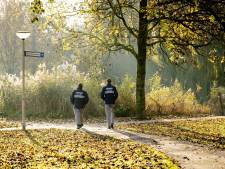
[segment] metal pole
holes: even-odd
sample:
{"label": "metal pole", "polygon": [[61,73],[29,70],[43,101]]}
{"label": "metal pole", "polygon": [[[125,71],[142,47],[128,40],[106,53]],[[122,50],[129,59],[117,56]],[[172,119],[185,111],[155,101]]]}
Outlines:
{"label": "metal pole", "polygon": [[221,92],[218,93],[218,94],[220,106],[221,106],[221,115],[224,116],[225,116],[225,113],[223,103],[223,96]]}
{"label": "metal pole", "polygon": [[23,51],[22,58],[22,130],[26,130],[25,119],[25,58],[24,54],[25,50],[25,39],[22,39],[22,53]]}

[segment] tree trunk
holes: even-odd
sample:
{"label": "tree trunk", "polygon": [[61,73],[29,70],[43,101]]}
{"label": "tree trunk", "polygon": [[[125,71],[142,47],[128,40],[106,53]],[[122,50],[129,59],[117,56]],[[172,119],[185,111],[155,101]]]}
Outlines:
{"label": "tree trunk", "polygon": [[136,108],[137,118],[141,119],[145,118],[145,112],[144,114],[145,108],[145,83],[146,67],[146,59],[141,59],[143,60],[137,60],[137,70],[136,87]]}
{"label": "tree trunk", "polygon": [[225,64],[223,63],[215,63],[214,66],[215,75],[215,79],[214,79],[216,83],[216,86],[225,86],[225,74],[224,70]]}
{"label": "tree trunk", "polygon": [[147,49],[146,51],[147,43],[147,33],[148,35],[147,28],[148,25],[147,20],[147,15],[146,10],[147,4],[147,0],[141,0],[140,3],[139,23],[139,31],[137,43],[138,43],[138,48],[137,65],[137,69],[136,88],[136,110],[137,116],[139,119],[143,119],[145,116],[144,112],[145,110],[145,86],[146,66],[146,57]]}

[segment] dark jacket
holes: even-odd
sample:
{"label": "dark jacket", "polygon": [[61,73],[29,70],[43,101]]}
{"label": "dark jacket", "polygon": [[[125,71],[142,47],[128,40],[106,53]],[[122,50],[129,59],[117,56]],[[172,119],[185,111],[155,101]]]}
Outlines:
{"label": "dark jacket", "polygon": [[118,93],[116,87],[110,84],[107,84],[107,86],[103,87],[101,93],[101,97],[105,102],[105,104],[115,104],[115,102],[118,96]]}
{"label": "dark jacket", "polygon": [[88,103],[89,99],[87,92],[81,89],[78,89],[73,91],[71,96],[70,99],[71,103],[77,108],[80,109],[84,108],[87,103]]}

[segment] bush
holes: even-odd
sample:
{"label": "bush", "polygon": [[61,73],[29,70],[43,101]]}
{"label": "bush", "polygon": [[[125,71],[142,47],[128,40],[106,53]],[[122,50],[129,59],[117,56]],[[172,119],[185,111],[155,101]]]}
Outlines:
{"label": "bush", "polygon": [[[221,115],[222,111],[221,109],[221,105],[220,103],[218,94],[221,93],[224,97],[225,95],[225,87],[212,87],[211,90],[210,94],[210,98],[208,102],[208,103],[212,110],[212,113],[219,115]],[[223,96],[222,102],[224,106],[225,109],[225,99]],[[223,111],[225,111],[224,109]]]}
{"label": "bush", "polygon": [[104,103],[100,96],[101,88],[102,90],[101,83],[100,85],[101,80],[94,78],[88,78],[90,79],[86,79],[86,81],[84,83],[84,89],[87,90],[89,97],[89,102],[85,109],[85,115],[86,117],[90,116],[95,117],[103,116],[104,114]]}
{"label": "bush", "polygon": [[[26,76],[26,90],[25,94],[26,102],[26,115],[29,119],[30,117],[41,118],[59,118],[63,117],[68,118],[73,116],[72,107],[70,103],[69,96],[71,95],[74,85],[77,85],[79,81],[83,81],[83,77],[81,73],[77,72],[75,66],[69,64],[65,64],[55,67],[51,70],[48,70],[44,64],[39,66],[38,71],[34,75],[28,74]],[[3,115],[12,118],[17,118],[21,116],[21,78],[14,75],[10,75],[6,74],[0,76],[0,86],[1,90],[0,97],[0,112],[4,112]]]}
{"label": "bush", "polygon": [[135,82],[130,77],[126,75],[124,79],[123,79],[121,84],[119,85],[118,86],[118,91],[119,95],[116,106],[115,112],[115,116],[120,117],[124,117],[133,116],[135,111]]}
{"label": "bush", "polygon": [[[77,71],[76,66],[67,63],[54,67],[49,71],[44,64],[40,65],[37,71],[33,74],[26,74],[26,117],[31,118],[74,118],[73,110],[70,101],[70,96],[73,90],[77,87],[78,83],[84,83],[84,89],[88,92],[90,100],[84,112],[85,117],[93,116],[95,117],[104,116],[104,103],[100,97],[101,88],[102,88],[101,84],[102,80],[98,77],[92,77],[88,74],[85,74]],[[184,91],[179,83],[175,82],[173,86],[169,87],[162,86],[160,82],[161,80],[157,74],[147,81],[146,108],[147,115],[152,116],[153,113],[160,115],[180,114],[191,115],[195,114],[209,113],[210,109],[208,106],[199,104],[192,90]],[[4,74],[6,75],[0,75],[0,115],[4,117],[15,118],[21,118],[21,78],[14,75]],[[119,95],[115,109],[115,115],[118,117],[135,116],[135,82],[130,76],[125,76],[121,83],[116,84]]]}
{"label": "bush", "polygon": [[131,111],[132,113],[132,110],[128,107],[123,107],[119,105],[115,110],[115,116],[118,117],[128,117],[132,115]]}
{"label": "bush", "polygon": [[14,75],[7,74],[5,75],[1,75],[0,78],[0,108],[1,116],[5,116],[18,117],[20,113],[17,111],[21,109],[21,81],[18,77]]}
{"label": "bush", "polygon": [[[193,93],[190,88],[188,91],[184,91],[181,86],[176,80],[175,82],[172,86],[168,87],[163,86],[157,87],[155,84],[154,86],[147,95],[146,98],[146,111],[149,116],[151,116],[151,113],[155,113],[158,115],[185,115],[190,116],[195,115],[209,114],[210,110],[209,106],[205,105],[199,103],[194,93]],[[158,79],[160,78],[155,78]]]}
{"label": "bush", "polygon": [[[104,115],[104,102],[100,99],[101,85],[102,80],[97,79],[89,76],[89,74],[85,74],[77,71],[76,66],[66,63],[61,65],[53,67],[50,71],[46,68],[45,64],[39,65],[38,70],[33,74],[26,74],[26,117],[29,118],[74,118],[73,110],[72,106],[70,102],[70,96],[72,92],[78,85],[78,83],[83,83],[84,89],[88,92],[90,101],[84,110],[84,115],[86,118],[90,116],[95,116],[99,117]],[[0,108],[1,116],[11,118],[15,118],[17,119],[21,117],[21,96],[22,92],[21,87],[21,77],[17,77],[16,75],[11,75],[7,74],[5,75],[0,75]]]}

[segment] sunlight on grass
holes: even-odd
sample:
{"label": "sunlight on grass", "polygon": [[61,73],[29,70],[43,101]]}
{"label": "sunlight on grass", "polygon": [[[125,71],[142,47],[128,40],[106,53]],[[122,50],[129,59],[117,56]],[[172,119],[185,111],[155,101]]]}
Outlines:
{"label": "sunlight on grass", "polygon": [[20,126],[18,122],[7,121],[6,119],[2,118],[0,118],[0,129],[3,128],[8,128],[15,127],[19,127]]}
{"label": "sunlight on grass", "polygon": [[166,168],[164,169],[173,168],[180,168],[176,162],[160,152],[146,145],[142,145],[134,142],[119,140],[104,136],[92,135],[82,131],[61,130],[53,129],[47,130],[28,130],[27,132],[17,131],[0,131],[0,168],[69,168],[73,167],[78,168]]}
{"label": "sunlight on grass", "polygon": [[136,132],[142,132],[140,133],[159,135],[174,137],[178,139],[183,140],[191,141],[191,142],[203,144],[215,147],[225,149],[225,119],[212,119],[212,120],[186,121],[165,122],[161,123],[157,122],[158,123],[151,123],[133,124],[119,125],[118,128]]}

